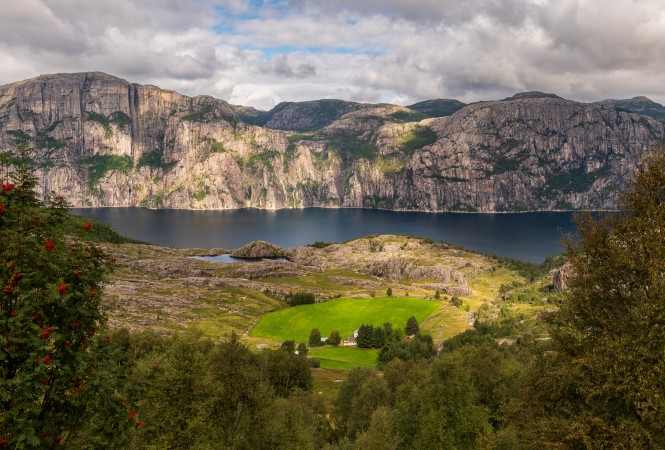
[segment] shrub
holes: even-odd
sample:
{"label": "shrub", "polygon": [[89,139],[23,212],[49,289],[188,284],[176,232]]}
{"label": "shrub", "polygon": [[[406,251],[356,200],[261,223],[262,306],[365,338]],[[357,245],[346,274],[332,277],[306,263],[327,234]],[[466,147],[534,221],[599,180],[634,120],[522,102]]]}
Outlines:
{"label": "shrub", "polygon": [[298,293],[293,293],[288,295],[286,299],[287,303],[291,306],[294,306],[306,304],[311,304],[315,303],[315,298],[314,294],[307,292],[300,292]]}

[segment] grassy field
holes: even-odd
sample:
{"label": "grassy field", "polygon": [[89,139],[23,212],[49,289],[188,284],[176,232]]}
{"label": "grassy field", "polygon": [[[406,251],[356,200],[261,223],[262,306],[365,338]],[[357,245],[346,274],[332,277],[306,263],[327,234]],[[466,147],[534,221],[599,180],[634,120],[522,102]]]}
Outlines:
{"label": "grassy field", "polygon": [[370,367],[374,368],[377,366],[379,349],[362,349],[355,347],[337,347],[325,346],[327,347],[312,349],[310,351],[310,355],[320,360],[320,364],[321,368],[338,369],[350,369],[354,367]]}
{"label": "grassy field", "polygon": [[386,322],[390,322],[396,327],[403,327],[410,316],[415,316],[419,323],[440,309],[443,302],[431,301],[408,297],[383,297],[364,299],[334,299],[326,302],[289,308],[263,316],[255,327],[250,331],[251,336],[273,339],[281,342],[288,339],[307,342],[312,328],[318,328],[323,337],[327,337],[332,330],[338,330],[343,338],[349,336],[363,324],[381,325]]}
{"label": "grassy field", "polygon": [[327,411],[331,411],[333,407],[333,401],[337,396],[341,385],[347,378],[349,370],[317,368],[319,369],[312,369],[313,386],[313,390],[314,395],[318,396],[325,406]]}

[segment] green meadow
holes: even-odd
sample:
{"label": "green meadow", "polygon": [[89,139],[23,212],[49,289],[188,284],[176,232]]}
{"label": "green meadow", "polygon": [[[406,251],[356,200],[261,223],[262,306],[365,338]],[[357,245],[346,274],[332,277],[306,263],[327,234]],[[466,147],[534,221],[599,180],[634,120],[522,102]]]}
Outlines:
{"label": "green meadow", "polygon": [[328,369],[344,369],[348,370],[357,367],[365,367],[376,368],[378,361],[379,349],[363,349],[355,347],[345,347],[341,346],[337,347],[326,346],[319,348],[311,349],[310,355],[314,357],[320,361],[320,367]]}
{"label": "green meadow", "polygon": [[251,330],[250,335],[254,337],[267,338],[282,341],[290,339],[307,342],[312,329],[316,327],[320,330],[322,337],[327,337],[332,330],[338,330],[343,338],[350,336],[363,324],[381,325],[386,322],[391,322],[394,327],[404,327],[408,318],[413,314],[420,324],[427,318],[439,310],[442,306],[442,302],[432,301],[410,297],[379,297],[363,299],[336,299],[320,303],[293,307],[268,314],[262,317],[256,326]]}

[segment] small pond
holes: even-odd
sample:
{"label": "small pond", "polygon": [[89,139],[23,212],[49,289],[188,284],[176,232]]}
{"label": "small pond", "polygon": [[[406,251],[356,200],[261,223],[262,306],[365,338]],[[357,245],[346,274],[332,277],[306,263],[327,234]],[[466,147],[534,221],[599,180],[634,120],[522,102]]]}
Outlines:
{"label": "small pond", "polygon": [[233,257],[228,254],[221,254],[223,255],[209,256],[195,256],[191,258],[207,261],[222,263],[251,263],[260,262],[264,260],[278,261],[285,262],[289,262],[288,259],[282,257],[274,258],[255,259],[253,258],[239,258]]}

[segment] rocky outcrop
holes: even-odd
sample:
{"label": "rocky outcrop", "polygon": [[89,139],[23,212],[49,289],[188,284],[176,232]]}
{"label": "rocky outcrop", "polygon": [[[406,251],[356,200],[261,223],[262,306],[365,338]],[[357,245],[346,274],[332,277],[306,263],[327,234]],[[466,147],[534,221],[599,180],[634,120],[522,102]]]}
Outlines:
{"label": "rocky outcrop", "polygon": [[0,147],[13,148],[22,143],[34,148],[42,196],[57,190],[74,206],[143,206],[155,208],[200,209],[330,207],[355,207],[436,211],[515,211],[614,207],[620,190],[644,153],[665,137],[664,124],[652,118],[627,111],[626,106],[659,112],[657,107],[642,100],[631,103],[612,101],[587,104],[568,101],[551,94],[525,93],[501,101],[470,104],[445,117],[426,117],[451,113],[463,105],[445,100],[413,105],[414,109],[392,105],[371,105],[333,100],[281,104],[268,113],[234,105],[208,96],[188,97],[152,86],[137,85],[102,73],[48,75],[0,87]]}
{"label": "rocky outcrop", "polygon": [[570,263],[566,263],[559,268],[555,270],[552,276],[553,282],[553,286],[555,291],[560,292],[566,290],[575,274],[573,267]]}
{"label": "rocky outcrop", "polygon": [[257,259],[283,257],[284,255],[284,251],[281,247],[266,241],[253,241],[238,249],[230,253],[230,256],[237,258]]}

